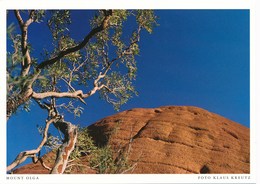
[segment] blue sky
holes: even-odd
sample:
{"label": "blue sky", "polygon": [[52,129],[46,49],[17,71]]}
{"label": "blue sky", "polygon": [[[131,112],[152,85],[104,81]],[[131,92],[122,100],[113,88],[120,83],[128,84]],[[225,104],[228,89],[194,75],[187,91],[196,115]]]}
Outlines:
{"label": "blue sky", "polygon": [[[130,100],[127,104],[122,106],[121,111],[128,109],[139,107],[150,108],[168,105],[188,105],[200,107],[212,112],[219,114],[227,118],[249,127],[250,122],[249,103],[249,21],[249,10],[160,10],[155,12],[159,17],[159,26],[155,28],[153,34],[143,33],[140,46],[141,50],[140,55],[137,59],[138,73],[135,85],[139,95]],[[7,140],[7,162],[10,163],[16,156],[21,151],[35,148],[39,144],[40,136],[36,128],[36,124],[42,124],[46,117],[46,112],[44,112],[36,106],[33,106],[31,113],[19,113],[11,118],[8,123],[7,131],[8,135]],[[87,105],[81,118],[75,119],[69,116],[68,120],[82,126],[86,126],[93,123],[102,118],[115,113],[112,106],[99,99],[98,95],[86,100]],[[88,23],[89,12],[79,12],[71,18],[75,19],[75,27],[71,28],[72,36],[79,40],[88,32],[89,26],[81,26]],[[32,36],[28,39],[33,43],[36,50],[49,45],[43,42],[47,39],[45,34],[38,36],[39,30],[36,25],[31,27]],[[8,22],[14,21],[12,15],[10,15]]]}

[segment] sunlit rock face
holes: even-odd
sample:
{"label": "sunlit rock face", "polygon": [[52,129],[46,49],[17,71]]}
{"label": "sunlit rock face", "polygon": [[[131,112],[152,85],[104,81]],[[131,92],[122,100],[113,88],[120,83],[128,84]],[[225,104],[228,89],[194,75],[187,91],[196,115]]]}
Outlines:
{"label": "sunlit rock face", "polygon": [[[102,146],[109,144],[115,152],[123,151],[132,167],[125,173],[154,173],[189,174],[212,173],[218,174],[223,173],[250,173],[250,143],[249,128],[243,126],[237,123],[223,117],[200,108],[188,106],[168,106],[164,107],[154,108],[149,109],[139,108],[126,111],[107,117],[99,121],[88,127],[90,134],[97,145]],[[39,164],[29,164],[18,169],[13,173],[48,173],[48,171]],[[82,171],[76,170],[70,172],[72,173],[97,173],[88,167],[88,169]],[[87,163],[82,156],[81,162],[87,165]],[[49,164],[55,157],[49,157]]]}

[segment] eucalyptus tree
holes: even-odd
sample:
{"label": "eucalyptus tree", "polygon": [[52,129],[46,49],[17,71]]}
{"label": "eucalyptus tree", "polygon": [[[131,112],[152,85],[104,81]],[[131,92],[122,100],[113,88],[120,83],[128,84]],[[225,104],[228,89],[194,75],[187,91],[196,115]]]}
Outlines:
{"label": "eucalyptus tree", "polygon": [[[152,33],[153,28],[156,24],[156,17],[153,11],[149,10],[106,10],[88,11],[93,15],[89,22],[90,29],[81,40],[73,39],[70,33],[70,29],[73,25],[72,15],[76,11],[62,10],[15,10],[6,12],[9,14],[14,13],[16,19],[12,24],[7,27],[8,38],[10,39],[7,55],[7,66],[6,70],[7,84],[7,113],[6,111],[7,122],[17,110],[21,111],[30,109],[31,103],[35,103],[48,114],[42,133],[42,139],[38,147],[32,150],[22,151],[7,168],[7,172],[13,169],[28,158],[32,158],[34,163],[40,161],[44,167],[50,170],[50,173],[63,173],[66,167],[70,153],[74,148],[77,138],[77,127],[72,123],[65,120],[67,112],[72,113],[79,116],[83,111],[82,107],[87,105],[85,100],[97,93],[107,102],[113,105],[115,109],[119,109],[121,105],[127,102],[127,100],[136,94],[133,82],[136,78],[137,67],[136,62],[136,57],[139,53],[139,48],[140,38],[142,30]],[[61,145],[58,149],[56,160],[53,168],[48,168],[44,163],[40,155],[41,148],[46,145],[49,139],[49,128],[51,124],[63,133],[63,140]],[[37,24],[34,26],[47,26],[49,32],[41,32],[37,35],[47,34],[51,34],[49,42],[53,46],[50,48],[35,49],[30,41],[34,39],[29,28],[33,24]]]}

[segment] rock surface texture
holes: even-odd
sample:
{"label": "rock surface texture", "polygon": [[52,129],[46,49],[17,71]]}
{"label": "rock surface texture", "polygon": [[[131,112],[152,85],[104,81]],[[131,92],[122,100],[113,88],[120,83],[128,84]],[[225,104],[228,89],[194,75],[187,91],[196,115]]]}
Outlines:
{"label": "rock surface texture", "polygon": [[[189,174],[212,173],[216,174],[231,173],[250,173],[250,129],[216,114],[212,113],[200,108],[188,106],[168,106],[152,109],[145,109],[139,108],[126,111],[107,117],[94,124],[89,127],[90,134],[98,146],[109,144],[116,150],[126,150],[129,162],[134,166],[128,173],[139,173],[146,174],[150,173],[167,174]],[[48,173],[48,170],[45,169],[39,164],[29,164],[14,171],[14,173]],[[95,173],[95,171],[89,169],[81,173]],[[80,171],[72,171],[76,174]],[[81,161],[84,162],[84,157]]]}

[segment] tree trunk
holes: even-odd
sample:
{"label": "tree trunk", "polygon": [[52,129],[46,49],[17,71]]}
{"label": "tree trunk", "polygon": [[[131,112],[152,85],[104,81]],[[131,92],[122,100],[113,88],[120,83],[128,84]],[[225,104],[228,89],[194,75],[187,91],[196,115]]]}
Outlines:
{"label": "tree trunk", "polygon": [[26,90],[25,91],[18,94],[14,96],[11,96],[7,98],[7,105],[6,114],[7,120],[9,119],[14,112],[16,112],[16,111],[20,105],[24,104],[26,102],[31,98],[32,92],[33,92],[31,88],[30,88]]}
{"label": "tree trunk", "polygon": [[63,143],[59,149],[58,150],[54,166],[52,170],[51,169],[51,174],[61,174],[65,171],[69,157],[71,153],[74,149],[76,143],[77,137],[77,127],[71,123],[63,120],[57,121],[59,122],[54,123],[54,126],[64,134],[64,138]]}

